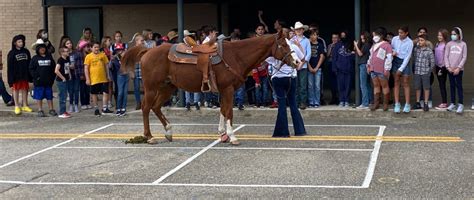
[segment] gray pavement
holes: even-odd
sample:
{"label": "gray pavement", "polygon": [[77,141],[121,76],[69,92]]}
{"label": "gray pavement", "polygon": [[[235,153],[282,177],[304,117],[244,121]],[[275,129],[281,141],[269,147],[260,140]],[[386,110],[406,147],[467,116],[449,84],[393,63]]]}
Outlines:
{"label": "gray pavement", "polygon": [[[205,149],[217,139],[218,111],[205,109],[200,112],[163,108],[174,125],[175,141],[171,143],[161,140],[157,145],[137,144],[124,144],[124,140],[133,136],[142,134],[141,113],[133,112],[122,118],[112,116],[94,117],[91,111],[83,111],[66,120],[50,117],[38,119],[32,115],[13,116],[4,112],[0,117],[0,199],[222,199],[318,199],[322,198],[365,199],[417,199],[424,198],[447,199],[474,199],[473,175],[474,157],[472,115],[470,111],[463,116],[445,112],[414,112],[408,115],[397,115],[381,112],[342,110],[330,107],[319,110],[302,111],[309,136],[277,140],[270,139],[276,114],[275,110],[248,109],[235,114],[235,127],[246,125],[236,133],[243,143],[236,148],[223,143]],[[152,115],[152,132],[157,136],[162,136],[163,129]],[[380,129],[378,125],[386,127],[382,137],[376,138]],[[176,168],[197,154],[187,165]],[[152,184],[165,175],[169,175],[159,183]],[[371,161],[374,167],[371,173]]]}

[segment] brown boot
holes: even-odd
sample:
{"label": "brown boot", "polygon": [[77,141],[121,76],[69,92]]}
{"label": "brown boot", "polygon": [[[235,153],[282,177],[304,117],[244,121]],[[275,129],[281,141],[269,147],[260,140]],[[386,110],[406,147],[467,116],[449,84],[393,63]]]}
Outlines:
{"label": "brown boot", "polygon": [[374,103],[370,109],[372,111],[374,111],[378,109],[380,105],[380,93],[375,93],[374,96]]}
{"label": "brown boot", "polygon": [[140,110],[141,108],[141,102],[137,102],[136,109],[136,110]]}
{"label": "brown boot", "polygon": [[383,111],[388,111],[389,107],[390,94],[384,94],[383,109]]}

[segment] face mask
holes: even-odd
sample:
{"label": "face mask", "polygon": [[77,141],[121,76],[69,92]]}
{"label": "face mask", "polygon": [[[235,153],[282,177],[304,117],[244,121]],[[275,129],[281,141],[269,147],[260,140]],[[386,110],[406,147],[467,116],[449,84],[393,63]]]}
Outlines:
{"label": "face mask", "polygon": [[373,39],[374,42],[378,43],[380,40],[380,36],[374,36]]}
{"label": "face mask", "polygon": [[458,37],[456,36],[458,35],[451,35],[451,40],[456,41]]}

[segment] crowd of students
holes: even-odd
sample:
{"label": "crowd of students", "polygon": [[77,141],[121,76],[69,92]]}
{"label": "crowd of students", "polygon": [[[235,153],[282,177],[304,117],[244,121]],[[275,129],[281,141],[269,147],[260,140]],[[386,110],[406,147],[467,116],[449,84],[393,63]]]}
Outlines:
{"label": "crowd of students", "polygon": [[[427,112],[432,106],[432,97],[434,77],[438,79],[441,98],[441,103],[434,108],[459,113],[464,111],[462,76],[467,57],[467,48],[461,28],[456,27],[449,31],[445,29],[438,30],[435,44],[429,41],[427,28],[420,28],[416,36],[411,38],[408,26],[401,26],[396,37],[381,26],[370,33],[364,30],[356,41],[350,40],[348,32],[333,33],[329,46],[320,36],[318,26],[314,25],[307,26],[297,21],[291,29],[283,20],[276,20],[274,24],[275,32],[288,27],[291,44],[301,55],[302,65],[297,68],[296,96],[299,109],[316,108],[327,104],[323,97],[323,85],[329,85],[331,90],[331,99],[328,104],[335,104],[346,108],[351,105],[350,95],[355,69],[359,69],[360,79],[361,103],[356,109],[388,110],[393,96],[393,109],[395,113],[408,113],[413,109],[422,109]],[[133,35],[131,42],[122,42],[123,34],[117,30],[112,37],[104,36],[101,41],[97,41],[90,28],[85,28],[82,36],[76,46],[68,36],[62,36],[58,50],[60,58],[55,60],[52,55],[56,50],[48,39],[48,32],[40,30],[31,50],[37,53],[33,57],[25,46],[26,38],[22,34],[12,38],[12,47],[7,57],[8,84],[13,92],[13,97],[9,95],[2,80],[0,86],[3,101],[9,106],[14,106],[14,113],[33,112],[28,103],[29,82],[34,84],[32,95],[38,105],[38,116],[45,117],[42,101],[47,100],[49,115],[67,118],[81,110],[94,109],[94,115],[111,114],[114,101],[117,116],[126,116],[128,86],[131,77],[120,69],[120,59],[130,46],[143,46],[147,48],[154,48],[166,42],[177,43],[178,34],[176,29],[171,30],[165,37],[146,29]],[[249,74],[246,82],[235,94],[235,105],[242,111],[247,106],[278,108],[278,98],[271,85],[275,61],[270,58],[259,65]],[[205,107],[219,107],[218,94],[210,93],[185,93],[186,108],[190,110],[193,105],[199,110],[203,102]],[[214,26],[203,26],[199,31],[185,30],[184,34],[200,44],[218,35]],[[137,110],[141,108],[141,67],[137,62],[133,82]],[[263,20],[261,11],[259,15],[260,22],[248,37],[258,37],[270,32]],[[53,86],[56,81],[59,100],[59,113],[53,108]],[[238,28],[231,33],[231,41],[237,41],[244,38]],[[448,77],[450,86],[450,100],[448,103],[446,84]],[[416,95],[415,101],[410,100],[412,84]],[[400,101],[400,86],[403,86],[404,102]],[[176,102],[173,96],[168,105]],[[67,99],[69,99],[69,109],[67,109]]]}

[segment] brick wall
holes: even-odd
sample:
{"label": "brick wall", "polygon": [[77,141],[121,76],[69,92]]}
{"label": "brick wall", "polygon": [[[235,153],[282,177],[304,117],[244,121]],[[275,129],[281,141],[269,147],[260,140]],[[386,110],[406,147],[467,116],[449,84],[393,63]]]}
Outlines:
{"label": "brick wall", "polygon": [[[152,29],[153,31],[166,35],[170,29],[177,28],[177,7],[173,4],[165,4],[161,5],[111,5],[103,6],[104,35],[112,36],[115,31],[120,30],[124,35],[124,40],[129,41],[135,32],[140,32],[146,28]],[[205,24],[209,24],[217,26],[217,7],[212,4],[185,4],[184,9],[185,29],[196,30]]]}

